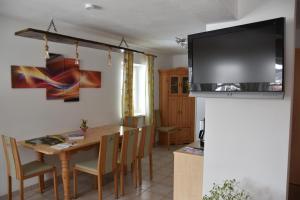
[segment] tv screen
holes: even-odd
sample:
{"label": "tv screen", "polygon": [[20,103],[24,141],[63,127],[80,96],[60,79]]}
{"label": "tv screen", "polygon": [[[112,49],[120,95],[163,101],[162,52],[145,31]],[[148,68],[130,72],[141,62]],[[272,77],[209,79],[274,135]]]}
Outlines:
{"label": "tv screen", "polygon": [[188,48],[189,64],[191,75],[191,91],[202,92],[283,92],[284,88],[284,32],[284,18],[279,18],[275,19],[259,22],[218,30],[195,34],[188,36]]}

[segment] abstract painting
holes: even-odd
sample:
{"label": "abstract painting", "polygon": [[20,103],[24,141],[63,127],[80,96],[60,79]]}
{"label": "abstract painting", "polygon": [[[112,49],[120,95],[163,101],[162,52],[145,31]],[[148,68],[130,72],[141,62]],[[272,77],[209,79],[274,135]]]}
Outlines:
{"label": "abstract painting", "polygon": [[80,79],[80,88],[101,88],[101,72],[93,71],[81,70]]}
{"label": "abstract painting", "polygon": [[84,70],[80,70],[78,64],[76,64],[75,59],[67,58],[57,54],[51,54],[51,58],[47,59],[46,68],[39,67],[23,66],[11,66],[12,88],[46,88],[46,98],[49,100],[62,99],[66,102],[70,102],[79,101],[79,88],[101,88],[101,72]]}
{"label": "abstract painting", "polygon": [[64,89],[68,87],[67,86],[64,82],[64,63],[65,58],[62,56],[56,55],[58,56],[51,55],[49,59],[47,59],[46,64],[46,68],[48,73],[47,80],[46,92],[46,96],[48,100],[63,99],[64,99]]}
{"label": "abstract painting", "polygon": [[11,66],[12,84],[12,88],[45,88],[46,84],[46,69],[44,68],[39,67],[19,66],[13,66],[15,65]]}

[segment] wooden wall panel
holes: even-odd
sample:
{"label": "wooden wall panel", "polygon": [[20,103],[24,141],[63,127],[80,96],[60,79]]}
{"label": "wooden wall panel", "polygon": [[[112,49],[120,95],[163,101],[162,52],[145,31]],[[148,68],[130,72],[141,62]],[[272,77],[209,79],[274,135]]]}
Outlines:
{"label": "wooden wall panel", "polygon": [[294,88],[293,109],[292,134],[291,147],[291,151],[290,172],[290,183],[300,185],[300,49],[296,49],[295,54],[295,60],[294,81]]}

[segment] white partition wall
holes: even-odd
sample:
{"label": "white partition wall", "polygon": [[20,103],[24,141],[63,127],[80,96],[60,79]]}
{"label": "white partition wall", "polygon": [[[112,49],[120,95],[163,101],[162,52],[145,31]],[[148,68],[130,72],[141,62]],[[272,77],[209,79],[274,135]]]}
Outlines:
{"label": "white partition wall", "polygon": [[[208,25],[206,29],[210,30],[233,26],[280,17],[286,17],[285,74],[285,97],[283,100],[249,99],[219,99],[209,98],[205,100],[206,124],[206,136],[204,168],[204,193],[206,193],[211,189],[213,182],[220,183],[226,179],[237,179],[250,193],[254,199],[263,200],[285,200],[287,195],[289,146],[290,132],[291,100],[292,92],[294,57],[295,35],[294,12],[295,4],[295,0],[283,0],[250,1],[242,0],[238,4],[238,10],[245,13],[239,13],[240,19],[232,22]],[[251,12],[246,9],[251,7]]]}
{"label": "white partition wall", "polygon": [[203,130],[203,124],[202,124],[199,122],[205,118],[205,99],[200,97],[195,97],[195,105],[196,103],[195,110],[196,108],[195,115],[195,136],[194,140],[197,141],[199,140],[199,132],[202,128]]}

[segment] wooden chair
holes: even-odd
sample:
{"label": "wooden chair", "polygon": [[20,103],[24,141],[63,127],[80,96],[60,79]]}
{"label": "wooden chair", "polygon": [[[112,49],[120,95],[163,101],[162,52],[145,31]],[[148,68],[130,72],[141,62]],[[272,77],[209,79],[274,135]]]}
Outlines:
{"label": "wooden chair", "polygon": [[[141,132],[141,128],[145,125],[145,116],[143,115],[139,115],[137,116],[125,116],[124,121],[124,126],[129,127],[138,128],[139,130],[139,132]],[[125,167],[125,175],[127,175],[127,167]],[[131,165],[131,171],[133,171],[133,162]]]}
{"label": "wooden chair", "polygon": [[124,177],[126,169],[128,165],[132,164],[133,168],[132,170],[133,174],[133,181],[136,188],[137,186],[137,176],[136,161],[137,149],[138,133],[138,129],[124,132],[121,149],[120,156],[118,162],[118,168],[120,172],[120,187],[121,195],[124,195]]}
{"label": "wooden chair", "polygon": [[142,183],[142,169],[141,160],[144,158],[149,157],[149,165],[150,179],[151,181],[153,177],[152,162],[152,149],[154,141],[154,126],[150,125],[142,128],[142,131],[140,135],[139,136],[139,141],[137,155],[137,162],[138,176],[138,180],[140,187]]}
{"label": "wooden chair", "polygon": [[55,195],[55,199],[57,200],[59,199],[57,187],[57,174],[55,166],[50,165],[40,161],[33,161],[25,164],[21,164],[21,160],[20,159],[16,141],[15,138],[10,137],[1,135],[6,163],[8,183],[8,199],[11,200],[12,198],[12,177],[18,179],[20,183],[20,200],[24,200],[24,180],[30,178],[38,176],[40,185],[40,192],[43,193],[44,189],[44,182],[43,177],[45,173],[53,172],[54,191]]}
{"label": "wooden chair", "polygon": [[78,171],[79,171],[97,176],[98,190],[98,200],[102,200],[102,191],[103,175],[112,172],[114,175],[114,187],[115,197],[118,198],[118,171],[117,166],[118,152],[118,148],[120,133],[115,134],[102,136],[99,149],[99,157],[92,160],[85,161],[76,163],[73,169],[74,187],[74,198],[77,198],[77,175]]}
{"label": "wooden chair", "polygon": [[168,151],[170,148],[170,135],[173,134],[175,135],[176,144],[177,142],[177,138],[175,133],[179,131],[180,129],[176,127],[172,126],[162,126],[161,121],[161,115],[159,110],[155,110],[155,131],[158,133],[162,133],[167,134],[167,141]]}
{"label": "wooden chair", "polygon": [[141,115],[137,116],[126,116],[124,119],[124,126],[136,128],[142,128],[144,126],[145,122],[145,116]]}

